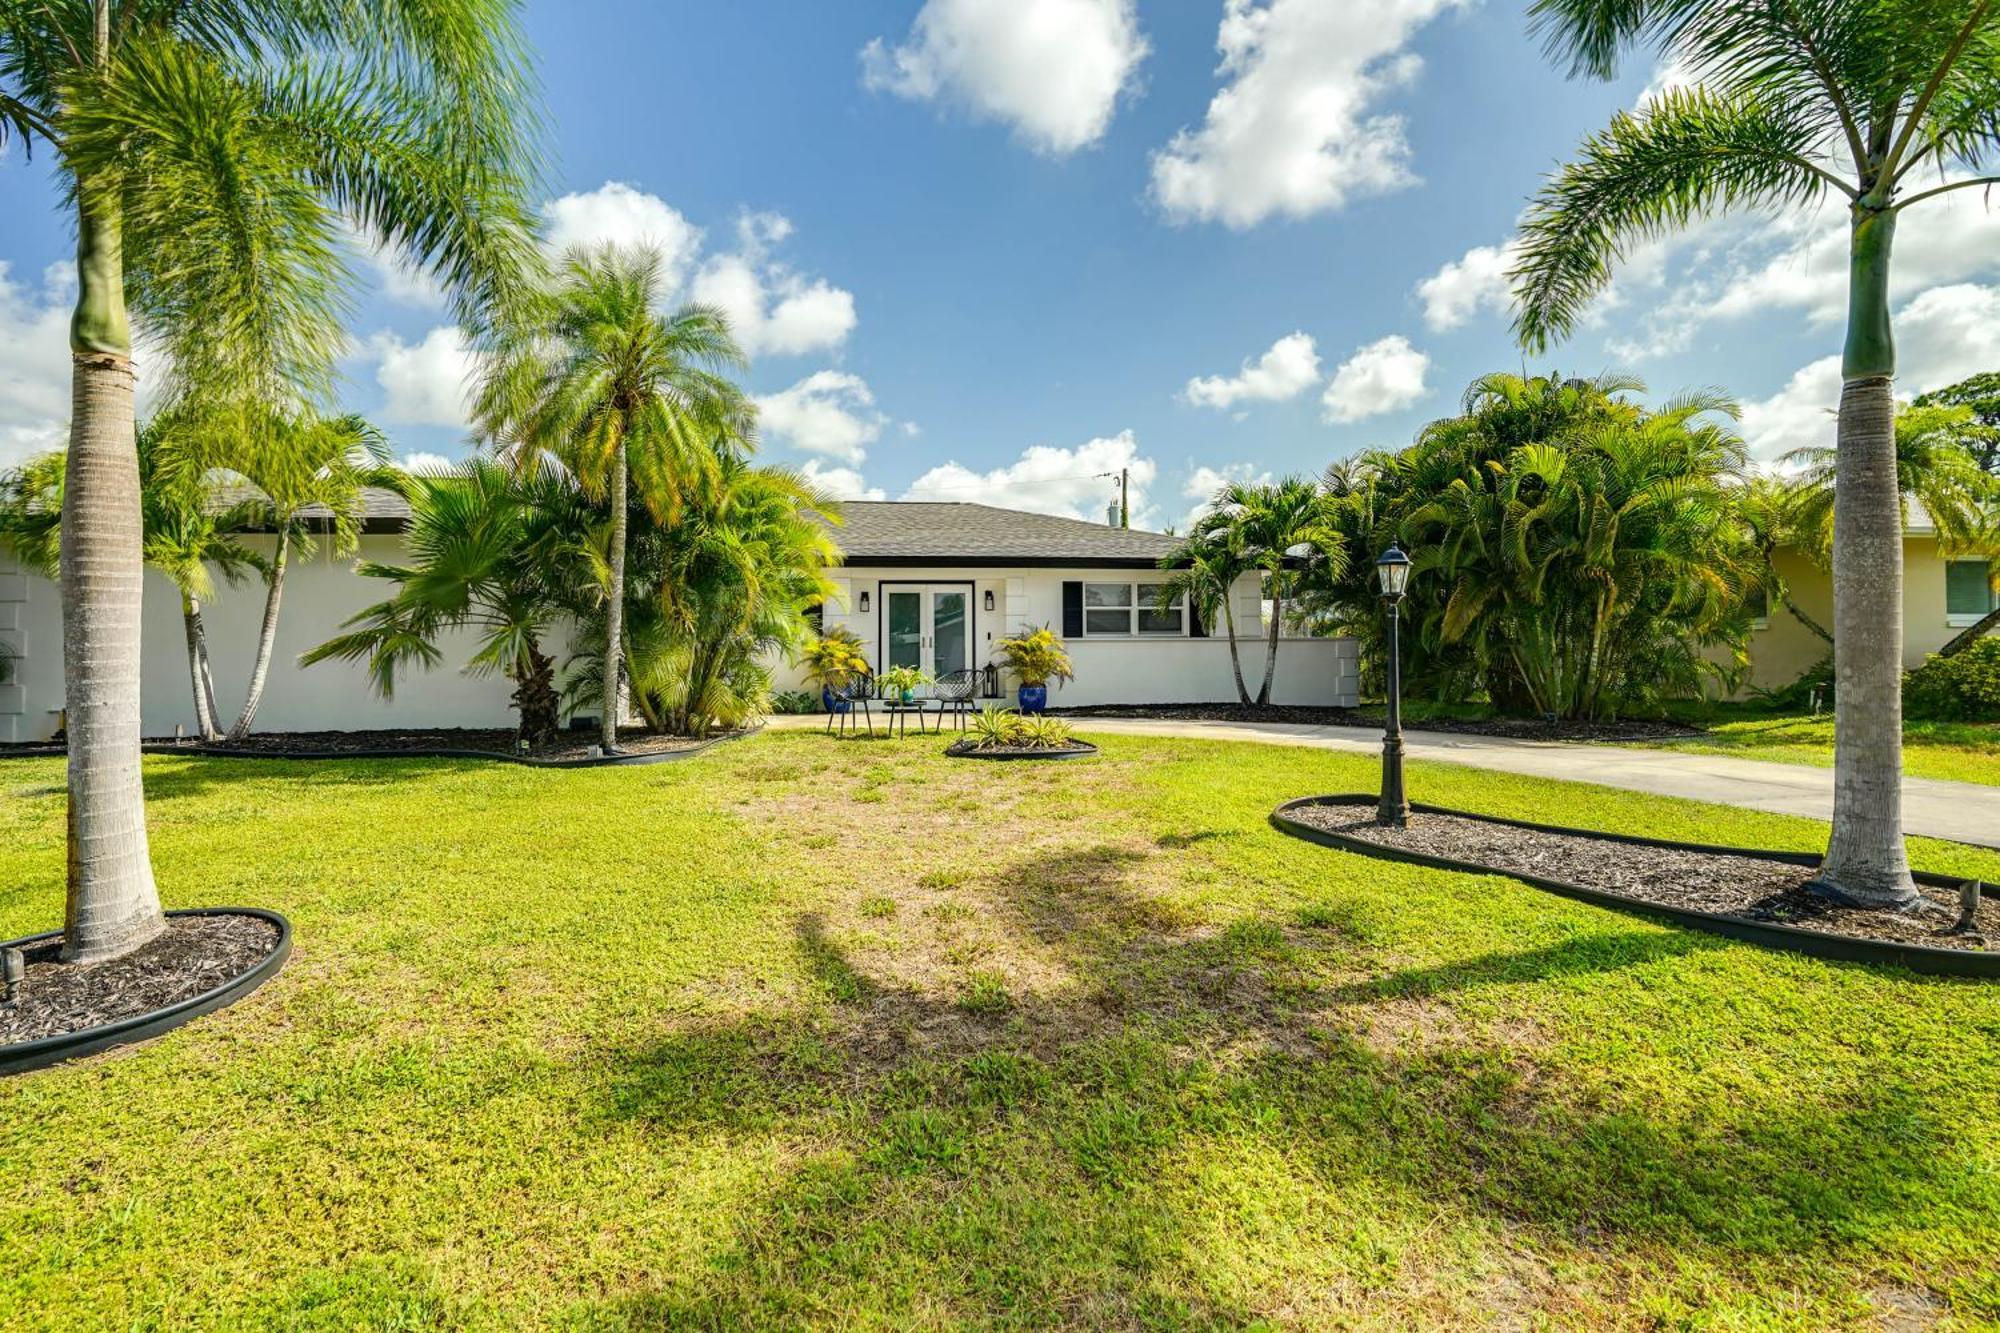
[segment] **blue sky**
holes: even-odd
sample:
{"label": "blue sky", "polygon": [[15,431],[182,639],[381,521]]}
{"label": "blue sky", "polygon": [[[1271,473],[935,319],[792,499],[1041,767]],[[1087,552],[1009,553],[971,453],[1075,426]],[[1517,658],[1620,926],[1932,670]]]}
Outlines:
{"label": "blue sky", "polygon": [[[759,0],[727,5],[605,3],[529,4],[551,132],[547,219],[555,239],[656,240],[673,254],[681,296],[715,300],[731,311],[754,357],[748,385],[764,400],[764,456],[807,468],[851,494],[983,500],[1097,516],[1111,490],[1090,474],[1131,465],[1145,521],[1178,524],[1219,477],[1308,472],[1365,447],[1401,445],[1481,371],[1524,365],[1507,332],[1503,248],[1531,191],[1578,140],[1670,74],[1641,58],[1614,84],[1569,82],[1539,54],[1519,5],[1490,0],[919,0],[873,4]],[[1844,278],[1838,212],[1721,221],[1636,254],[1579,337],[1530,368],[1631,370],[1660,392],[1719,385],[1747,404],[1745,431],[1762,457],[1829,434]],[[0,158],[0,463],[58,438],[67,395],[62,329],[70,242],[43,164]],[[364,260],[344,402],[377,418],[405,455],[465,453],[458,382],[468,368],[442,311],[417,283]],[[2000,365],[2000,230],[1974,191],[1904,228],[1898,297],[1908,390]]]}

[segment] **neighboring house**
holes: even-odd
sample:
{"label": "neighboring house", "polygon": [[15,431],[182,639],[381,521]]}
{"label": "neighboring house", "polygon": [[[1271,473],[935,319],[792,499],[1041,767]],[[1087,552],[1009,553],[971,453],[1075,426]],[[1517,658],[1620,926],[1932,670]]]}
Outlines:
{"label": "neighboring house", "polygon": [[[1913,668],[1996,607],[1991,563],[1983,558],[1946,557],[1940,552],[1933,524],[1914,504],[1904,539],[1904,662]],[[1744,688],[1776,689],[1796,680],[1830,652],[1830,645],[1782,606],[1773,606],[1753,631],[1749,646],[1751,665]],[[1797,550],[1781,550],[1774,560],[1799,610],[1830,632],[1834,626],[1831,574]]]}
{"label": "neighboring house", "polygon": [[[825,625],[845,624],[862,638],[873,665],[916,664],[935,674],[994,661],[999,638],[1047,623],[1067,639],[1078,679],[1051,694],[1051,705],[1227,702],[1237,698],[1221,627],[1196,624],[1183,607],[1163,614],[1152,607],[1158,560],[1176,544],[1169,536],[974,504],[855,502],[835,535],[848,560],[834,575],[839,595],[822,611]],[[256,724],[265,731],[510,726],[510,684],[501,678],[470,678],[459,670],[473,653],[472,635],[446,636],[439,669],[404,673],[389,702],[372,693],[364,663],[327,662],[302,671],[296,658],[336,633],[345,619],[390,594],[392,584],[354,575],[350,562],[321,555],[290,566],[273,665]],[[14,569],[0,555],[0,742],[46,741],[58,727],[63,705],[60,604],[56,585]],[[170,736],[193,725],[185,640],[177,593],[163,577],[149,570],[145,580],[142,721],[147,736]],[[242,700],[262,612],[263,586],[254,579],[220,592],[204,612],[222,725],[231,723]],[[1352,705],[1358,698],[1356,652],[1350,640],[1282,638],[1274,694],[1279,703]],[[401,564],[407,505],[394,492],[370,490],[359,560]],[[1243,673],[1253,695],[1261,682],[1265,657],[1258,580],[1246,575],[1235,594]],[[779,685],[796,686],[797,669],[779,664]]]}
{"label": "neighboring house", "polygon": [[[838,593],[822,613],[825,627],[844,626],[858,635],[875,670],[910,664],[936,675],[997,660],[1000,639],[1046,624],[1065,638],[1077,679],[1049,693],[1051,706],[1237,701],[1222,625],[1202,625],[1183,605],[1166,612],[1155,609],[1160,560],[1179,543],[1171,536],[978,504],[882,501],[844,503],[845,522],[834,534],[847,559],[833,575]],[[1358,702],[1357,652],[1352,640],[1286,636],[1280,642],[1273,700],[1281,704],[1350,706]],[[1243,675],[1253,697],[1261,684],[1266,652],[1259,578],[1246,574],[1234,594]],[[799,673],[784,670],[779,684],[795,687]]]}

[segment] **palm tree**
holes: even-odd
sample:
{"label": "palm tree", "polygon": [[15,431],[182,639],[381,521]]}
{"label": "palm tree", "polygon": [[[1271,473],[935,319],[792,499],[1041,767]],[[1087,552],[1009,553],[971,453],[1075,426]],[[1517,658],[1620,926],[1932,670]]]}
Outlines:
{"label": "palm tree", "polygon": [[1219,607],[1227,640],[1230,662],[1240,704],[1249,705],[1251,701],[1242,673],[1232,591],[1239,578],[1250,568],[1233,539],[1229,523],[1210,514],[1198,521],[1188,537],[1160,563],[1167,576],[1161,586],[1158,606],[1163,611],[1170,610],[1176,601],[1185,600],[1189,613],[1204,624],[1212,625]]}
{"label": "palm tree", "polygon": [[1921,394],[1912,403],[1918,407],[1944,406],[1967,408],[1971,414],[1971,421],[1960,430],[1961,441],[1970,449],[1984,470],[2000,476],[2000,372],[1984,372],[1947,386]]}
{"label": "palm tree", "polygon": [[1948,191],[1995,183],[1975,172],[2000,143],[2000,0],[1537,0],[1531,10],[1552,54],[1569,59],[1573,72],[1611,78],[1625,49],[1650,45],[1691,73],[1694,86],[1667,92],[1583,142],[1580,154],[1540,192],[1524,223],[1516,280],[1518,335],[1533,350],[1568,332],[1631,244],[1675,230],[1712,211],[1843,198],[1849,213],[1850,288],[1839,419],[1835,549],[1836,791],[1832,837],[1816,884],[1831,897],[1893,907],[1916,902],[1901,831],[1902,560],[1893,427],[1895,358],[1889,303],[1892,243],[1901,212]]}
{"label": "palm tree", "polygon": [[[1801,494],[1793,481],[1760,474],[1751,476],[1737,499],[1737,512],[1750,543],[1764,563],[1764,580],[1768,595],[1776,599],[1794,619],[1831,648],[1834,640],[1831,631],[1798,605],[1776,564],[1776,552],[1786,548],[1811,550],[1814,544],[1808,532],[1815,526],[1802,520]],[[1830,545],[1830,524],[1826,534]]]}
{"label": "palm tree", "polygon": [[[215,595],[215,573],[232,585],[267,567],[263,557],[237,537],[257,520],[252,506],[217,507],[206,482],[208,470],[199,453],[188,450],[188,432],[176,421],[158,417],[139,432],[137,441],[145,563],[167,577],[180,596],[197,733],[203,740],[221,740],[202,606]],[[53,580],[59,577],[66,452],[59,450],[39,457],[0,480],[0,543],[25,566]]]}
{"label": "palm tree", "polygon": [[542,648],[547,633],[572,613],[575,586],[590,581],[589,530],[598,518],[567,478],[550,470],[526,480],[492,460],[476,459],[449,475],[409,477],[400,484],[412,508],[404,543],[411,563],[404,565],[361,564],[358,573],[395,582],[395,595],[351,617],[346,632],[302,655],[304,667],[330,659],[367,661],[375,690],[392,699],[398,675],[408,667],[434,668],[443,658],[435,643],[444,632],[472,629],[478,645],[465,670],[473,676],[499,674],[513,682],[519,738],[538,748],[556,740],[560,709],[553,660]]}
{"label": "palm tree", "polygon": [[244,704],[228,738],[239,742],[248,736],[263,695],[276,637],[288,563],[293,551],[309,559],[317,549],[313,526],[325,523],[331,554],[338,559],[352,554],[360,539],[364,487],[387,480],[388,443],[374,427],[356,415],[328,418],[304,413],[258,420],[255,436],[241,441],[233,460],[234,469],[256,489],[257,497],[247,502],[259,515],[259,525],[274,533],[274,551],[265,571],[266,599]]}
{"label": "palm tree", "polygon": [[828,524],[839,522],[840,508],[823,492],[789,469],[755,466],[725,453],[712,480],[693,489],[676,524],[645,526],[635,537],[628,601],[632,617],[627,652],[634,704],[656,728],[703,737],[717,724],[739,726],[766,706],[771,676],[763,663],[796,652],[812,635],[805,611],[834,593],[825,571],[840,559]]}
{"label": "palm tree", "polygon": [[1197,528],[1210,533],[1227,532],[1227,540],[1246,568],[1261,570],[1271,606],[1264,677],[1254,703],[1259,707],[1269,705],[1286,600],[1293,583],[1289,561],[1308,549],[1327,562],[1345,562],[1346,548],[1318,486],[1311,478],[1289,477],[1268,486],[1233,482],[1217,492],[1212,513]]}
{"label": "palm tree", "polygon": [[620,706],[629,505],[636,496],[659,523],[676,520],[689,491],[713,480],[721,453],[748,438],[751,410],[740,389],[718,372],[746,364],[721,311],[694,303],[664,314],[657,308],[664,293],[663,259],[656,249],[628,251],[607,247],[568,255],[551,294],[549,319],[501,350],[481,388],[477,412],[485,433],[526,474],[552,459],[568,469],[591,498],[608,502],[611,522],[603,598],[605,633],[600,690],[602,748],[615,753]]}
{"label": "palm tree", "polygon": [[50,148],[77,238],[77,302],[71,328],[73,388],[61,550],[69,748],[69,857],[63,957],[77,962],[113,958],[164,929],[148,852],[139,759],[141,496],[135,453],[131,311],[164,355],[170,395],[188,386],[288,406],[324,394],[340,347],[345,230],[354,223],[431,269],[452,296],[460,325],[481,342],[495,313],[510,306],[534,251],[525,200],[533,159],[523,105],[530,91],[510,0],[48,0],[0,7],[0,136]]}

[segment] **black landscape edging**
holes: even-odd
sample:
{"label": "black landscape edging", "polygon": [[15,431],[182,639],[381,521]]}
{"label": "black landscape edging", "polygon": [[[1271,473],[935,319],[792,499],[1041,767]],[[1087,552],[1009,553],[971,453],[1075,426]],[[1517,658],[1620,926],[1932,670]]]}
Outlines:
{"label": "black landscape edging", "polygon": [[1022,750],[996,750],[982,751],[972,748],[961,749],[962,742],[955,742],[944,751],[946,757],[992,761],[1048,761],[1078,759],[1093,756],[1099,753],[1098,746],[1085,742],[1076,742],[1071,748],[1034,751]]}
{"label": "black landscape edging", "polygon": [[[1555,894],[1615,910],[1637,912],[1747,942],[1836,961],[1896,966],[1931,975],[2000,979],[2000,952],[1944,949],[1930,946],[1871,940],[1680,907],[1513,870],[1385,845],[1320,829],[1292,818],[1288,812],[1308,806],[1373,806],[1378,798],[1365,794],[1304,797],[1281,804],[1268,818],[1279,831],[1320,845],[1391,861],[1465,873],[1505,876]],[[1411,812],[1453,816],[1541,832],[1700,853],[1748,856],[1811,867],[1823,860],[1817,854],[1693,843],[1530,822],[1412,802]],[[1962,878],[1913,871],[1916,881],[1937,888],[1958,888]],[[2000,887],[1986,885],[1985,896],[2000,896]]]}
{"label": "black landscape edging", "polygon": [[[0,1076],[23,1073],[120,1046],[151,1040],[203,1015],[225,1007],[249,995],[278,972],[289,957],[292,947],[292,926],[282,914],[267,909],[248,907],[179,909],[165,913],[169,918],[193,916],[253,916],[270,922],[278,929],[278,941],[272,950],[249,969],[217,987],[164,1008],[76,1031],[0,1046]],[[1,947],[26,947],[60,935],[58,930],[6,942]]]}
{"label": "black landscape edging", "polygon": [[191,755],[210,758],[308,761],[354,759],[473,759],[494,760],[541,768],[582,768],[624,766],[642,766],[692,758],[717,745],[757,734],[761,726],[712,738],[693,746],[658,753],[609,755],[596,758],[539,758],[489,750],[436,747],[432,748],[278,751],[152,741],[141,745],[142,753],[161,755]]}

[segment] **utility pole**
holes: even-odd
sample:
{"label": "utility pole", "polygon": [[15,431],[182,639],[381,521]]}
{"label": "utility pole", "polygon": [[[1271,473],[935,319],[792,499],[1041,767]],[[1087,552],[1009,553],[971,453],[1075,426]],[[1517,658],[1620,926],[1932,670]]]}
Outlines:
{"label": "utility pole", "polygon": [[1121,496],[1120,504],[1121,524],[1121,529],[1129,529],[1130,523],[1129,492],[1129,469],[1121,467],[1120,472]]}

